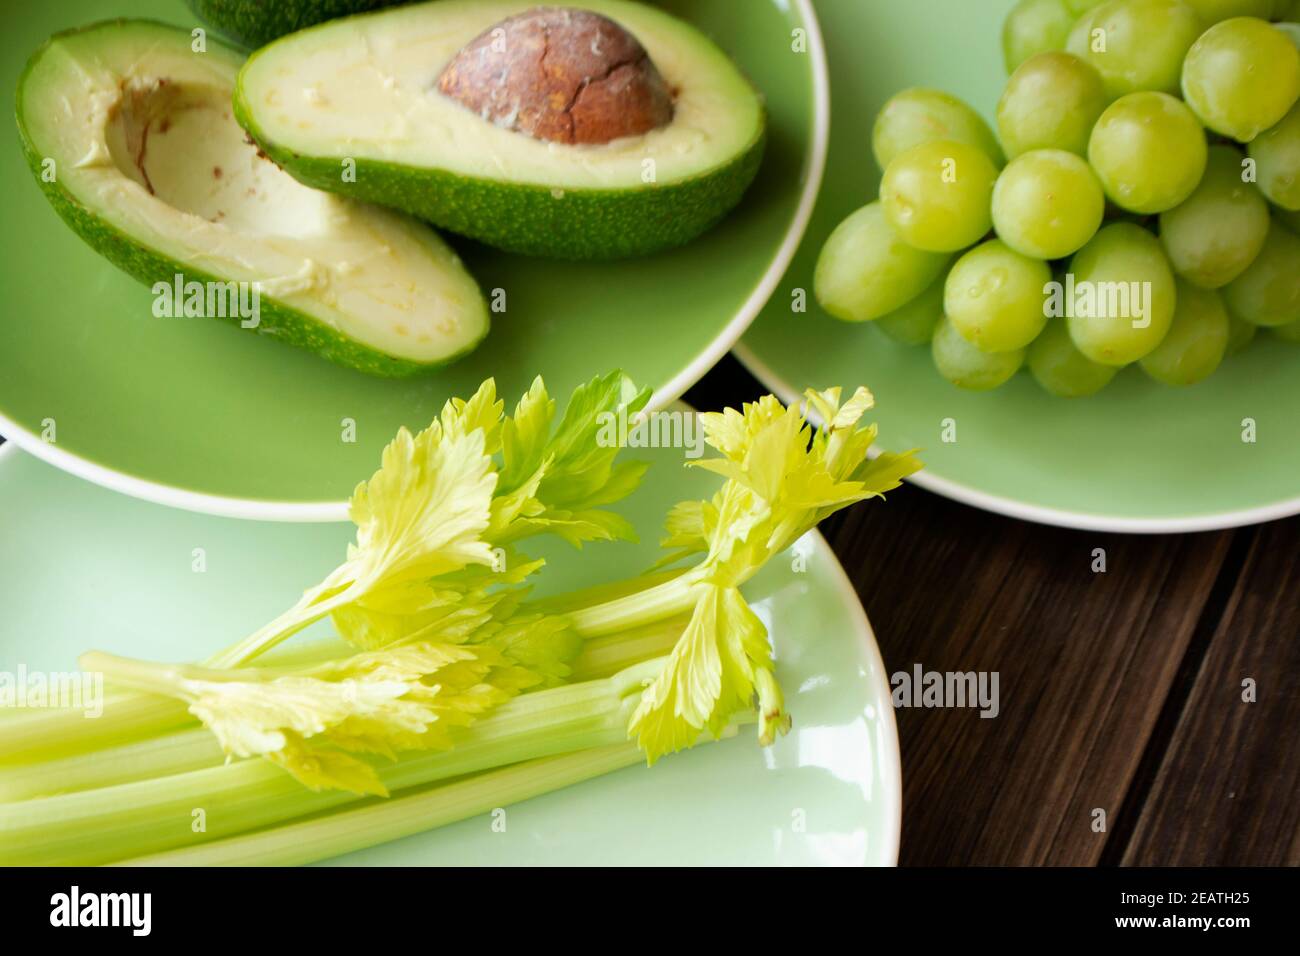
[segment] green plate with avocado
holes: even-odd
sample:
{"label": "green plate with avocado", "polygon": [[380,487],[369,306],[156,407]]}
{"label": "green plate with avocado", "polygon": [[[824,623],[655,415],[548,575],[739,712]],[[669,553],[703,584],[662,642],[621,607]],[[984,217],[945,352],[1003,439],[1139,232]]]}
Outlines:
{"label": "green plate with avocado", "polygon": [[[813,268],[822,245],[838,223],[876,195],[880,175],[871,153],[872,124],[882,104],[907,87],[932,87],[959,96],[990,120],[1007,78],[999,39],[1002,23],[1014,0],[933,0],[916,4],[818,0],[835,98],[826,179],[802,248],[770,303],[744,337],[737,353],[753,372],[787,401],[814,382],[867,381],[879,399],[882,448],[921,449],[927,468],[909,480],[958,501],[1024,519],[1069,527],[1128,532],[1181,532],[1243,525],[1300,513],[1300,450],[1294,413],[1300,406],[1300,348],[1264,334],[1200,385],[1174,389],[1151,381],[1137,368],[1125,369],[1102,393],[1072,401],[1047,396],[1025,371],[997,390],[965,393],[938,376],[927,348],[898,345],[870,323],[839,322],[821,310],[812,296]],[[801,289],[806,290],[807,312],[791,311]],[[888,37],[864,55],[863,38]]]}
{"label": "green plate with avocado", "polygon": [[4,14],[3,73],[16,93],[17,121],[0,153],[15,184],[4,223],[4,271],[11,320],[0,325],[0,433],[61,468],[121,491],[180,507],[246,517],[310,520],[341,518],[358,461],[370,460],[396,427],[424,425],[445,399],[492,375],[503,390],[523,391],[536,374],[564,388],[589,378],[592,368],[622,367],[664,404],[689,387],[738,337],[769,296],[799,242],[820,179],[828,110],[820,35],[809,3],[755,2],[741,23],[726,2],[587,0],[576,10],[541,9],[520,0],[451,0],[389,7],[364,0],[327,4],[328,10],[386,8],[309,27],[248,54],[220,36],[264,39],[313,18],[308,4],[282,3],[268,19],[246,0],[197,2],[203,21],[179,0],[115,5],[82,0]]}

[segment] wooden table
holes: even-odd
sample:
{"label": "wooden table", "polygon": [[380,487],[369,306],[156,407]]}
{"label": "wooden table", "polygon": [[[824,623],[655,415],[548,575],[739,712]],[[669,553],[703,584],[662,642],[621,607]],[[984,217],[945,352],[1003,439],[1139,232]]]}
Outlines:
{"label": "wooden table", "polygon": [[[1300,518],[1229,531],[1184,535],[1144,536],[1062,530],[986,513],[910,486],[831,518],[822,528],[857,588],[877,635],[888,671],[997,671],[1001,713],[983,720],[975,709],[897,709],[904,787],[902,865],[1300,865]],[[766,390],[729,357],[685,397],[700,410],[757,398]],[[1104,548],[1106,571],[1094,572],[1094,551]],[[1243,701],[1247,681],[1254,681],[1254,702]],[[1095,830],[1098,809],[1105,811],[1105,831]]]}

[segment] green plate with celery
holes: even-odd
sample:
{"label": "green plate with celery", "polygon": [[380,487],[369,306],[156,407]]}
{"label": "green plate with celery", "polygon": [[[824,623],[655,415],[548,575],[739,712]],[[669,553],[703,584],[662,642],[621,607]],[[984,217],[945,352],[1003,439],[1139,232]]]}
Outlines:
{"label": "green plate with celery", "polygon": [[[17,123],[0,124],[0,170],[11,185],[0,235],[0,272],[12,321],[0,324],[0,433],[62,469],[128,494],[208,513],[278,520],[343,520],[353,481],[401,425],[420,427],[450,395],[468,393],[488,376],[518,393],[538,374],[567,391],[601,368],[621,367],[653,389],[656,408],[678,397],[724,354],[761,308],[797,248],[821,175],[828,113],[820,44],[810,1],[759,0],[738,20],[731,2],[583,0],[567,11],[518,0],[450,0],[408,5],[355,0],[274,4],[243,0],[66,0],[56,4],[6,5],[0,15],[0,82],[17,100]],[[505,70],[493,62],[547,38],[549,68]],[[368,11],[298,30],[319,15]],[[516,84],[489,104],[497,76]]]}
{"label": "green plate with celery", "polygon": [[861,605],[814,524],[825,515],[893,488],[919,464],[907,455],[870,458],[870,395],[821,392],[812,404],[836,429],[811,438],[801,412],[769,398],[738,412],[697,417],[682,408],[635,425],[648,396],[617,374],[591,381],[567,403],[549,398],[539,381],[517,404],[496,402],[490,382],[468,402],[449,405],[426,432],[399,434],[351,502],[356,527],[254,523],[189,513],[126,498],[63,474],[9,444],[0,453],[0,497],[10,504],[0,562],[9,589],[0,644],[0,863],[294,864],[333,860],[362,864],[893,864],[901,814],[898,750],[886,675]]}
{"label": "green plate with celery", "polygon": [[739,357],[785,399],[811,384],[848,378],[869,381],[880,398],[883,446],[924,449],[927,466],[915,483],[957,500],[1024,519],[1080,528],[1137,532],[1184,532],[1260,522],[1300,512],[1300,449],[1293,417],[1300,398],[1300,6],[1289,0],[931,0],[925,3],[818,2],[835,94],[827,177],[803,245],[774,299],[741,341]]}

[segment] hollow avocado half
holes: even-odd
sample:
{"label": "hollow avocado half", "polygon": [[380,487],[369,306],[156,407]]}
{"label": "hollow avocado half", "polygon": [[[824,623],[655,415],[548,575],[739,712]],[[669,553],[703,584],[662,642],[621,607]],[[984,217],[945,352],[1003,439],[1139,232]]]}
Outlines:
{"label": "hollow avocado half", "polygon": [[[18,85],[16,114],[25,153],[38,182],[59,214],[94,249],[128,273],[154,287],[155,299],[172,288],[176,315],[195,284],[206,289],[198,314],[213,315],[367,373],[403,376],[445,363],[474,348],[488,332],[488,309],[479,288],[452,251],[427,225],[393,212],[306,187],[282,171],[250,142],[234,119],[230,99],[242,56],[210,40],[197,52],[189,32],[147,21],[117,20],[56,35],[33,55]],[[258,309],[236,311],[230,290]]]}
{"label": "hollow avocado half", "polygon": [[444,228],[503,249],[527,254],[582,259],[607,259],[648,253],[685,243],[716,223],[739,202],[762,161],[766,117],[759,95],[725,54],[697,29],[652,6],[620,0],[588,0],[570,6],[608,17],[639,41],[673,93],[672,120],[660,128],[598,144],[555,143],[533,138],[470,109],[439,91],[439,75],[463,48],[502,22],[537,7],[525,0],[441,0],[328,22],[282,38],[254,53],[239,74],[234,100],[237,119],[270,156],[302,182],[407,211]]}
{"label": "hollow avocado half", "polygon": [[206,23],[232,39],[251,48],[259,47],[279,37],[327,20],[386,7],[406,0],[188,0],[190,8]]}

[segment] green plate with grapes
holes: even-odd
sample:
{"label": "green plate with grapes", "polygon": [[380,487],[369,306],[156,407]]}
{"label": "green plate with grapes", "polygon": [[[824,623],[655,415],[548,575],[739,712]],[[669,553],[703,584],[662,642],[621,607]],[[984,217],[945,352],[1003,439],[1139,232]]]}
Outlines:
{"label": "green plate with grapes", "polygon": [[[879,399],[882,448],[922,448],[927,468],[910,480],[947,497],[1015,517],[1063,526],[1126,532],[1181,532],[1243,525],[1300,513],[1300,450],[1294,418],[1300,403],[1300,198],[1300,55],[1300,5],[1282,0],[999,0],[885,4],[819,0],[834,95],[827,175],[803,246],[775,296],[736,351],[768,386],[789,400],[814,382],[868,381]],[[988,126],[948,102],[892,97],[909,88],[938,89],[968,102]],[[1020,63],[1036,54],[1009,82],[1006,59]],[[880,156],[891,169],[881,189]],[[1113,289],[1134,294],[1126,307]]]}

